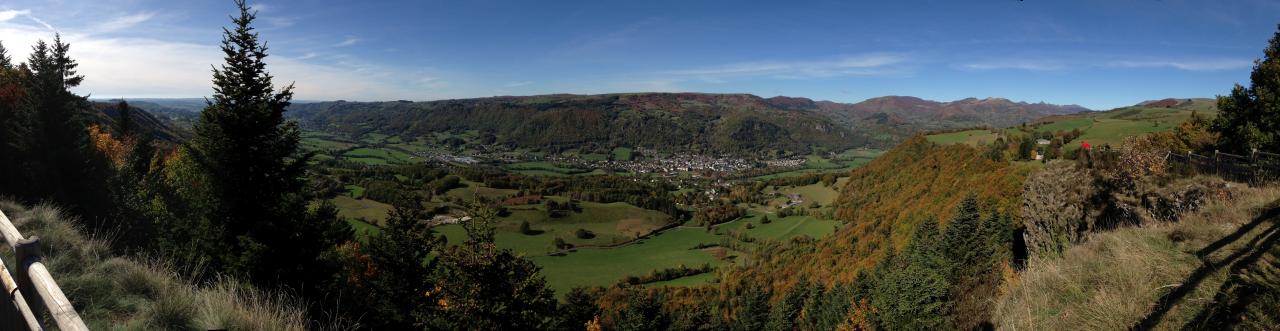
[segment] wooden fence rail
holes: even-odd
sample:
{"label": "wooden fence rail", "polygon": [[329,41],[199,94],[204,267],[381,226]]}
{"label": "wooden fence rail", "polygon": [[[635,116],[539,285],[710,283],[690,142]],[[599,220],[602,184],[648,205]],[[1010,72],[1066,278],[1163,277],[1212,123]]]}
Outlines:
{"label": "wooden fence rail", "polygon": [[0,262],[0,277],[8,302],[0,306],[0,330],[44,330],[38,317],[48,312],[60,330],[88,330],[88,328],[42,262],[39,239],[34,236],[25,239],[4,213],[0,210],[0,234],[15,254],[15,273],[11,274],[4,264]]}
{"label": "wooden fence rail", "polygon": [[1280,154],[1254,151],[1246,155],[1239,155],[1216,152],[1210,155],[1200,155],[1192,153],[1167,153],[1166,160],[1175,171],[1181,171],[1217,175],[1227,180],[1247,183],[1255,186],[1270,183],[1280,182]]}

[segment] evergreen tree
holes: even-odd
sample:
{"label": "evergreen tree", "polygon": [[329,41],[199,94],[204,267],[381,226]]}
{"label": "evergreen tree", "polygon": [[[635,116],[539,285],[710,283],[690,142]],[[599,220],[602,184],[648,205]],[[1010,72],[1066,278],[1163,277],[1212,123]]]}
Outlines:
{"label": "evergreen tree", "polygon": [[669,322],[668,316],[662,311],[662,298],[660,294],[650,292],[646,293],[641,290],[630,287],[625,307],[620,310],[614,318],[613,329],[621,331],[631,331],[660,330],[667,329]]}
{"label": "evergreen tree", "polygon": [[1219,96],[1217,101],[1220,112],[1210,129],[1221,136],[1220,147],[1225,150],[1247,152],[1251,149],[1258,149],[1273,152],[1280,151],[1280,29],[1269,40],[1262,59],[1256,61],[1251,76],[1251,85],[1246,88],[1236,83],[1229,96]]}
{"label": "evergreen tree", "polygon": [[13,67],[12,60],[2,42],[0,42],[0,69],[10,69]]}
{"label": "evergreen tree", "polygon": [[939,236],[936,222],[932,220],[925,220],[917,228],[912,240],[901,256],[891,258],[881,262],[883,266],[878,265],[869,297],[871,305],[877,309],[876,322],[880,328],[891,330],[910,330],[937,329],[944,325],[943,315],[948,305],[948,293],[950,286],[945,273],[945,257],[936,241]]}
{"label": "evergreen tree", "polygon": [[803,282],[790,291],[786,292],[782,299],[775,303],[770,309],[767,322],[764,327],[764,330],[775,331],[784,331],[796,329],[796,321],[799,317],[804,304],[806,291],[803,289],[807,287]]}
{"label": "evergreen tree", "polygon": [[381,232],[368,240],[366,251],[376,271],[368,282],[374,295],[364,297],[372,300],[362,307],[371,313],[370,326],[375,329],[399,329],[422,328],[439,312],[437,283],[433,277],[438,263],[432,252],[442,246],[442,242],[426,224],[432,215],[424,210],[422,197],[415,195],[407,195],[396,201]]}
{"label": "evergreen tree", "polygon": [[116,122],[117,130],[122,136],[130,135],[134,129],[132,121],[132,110],[126,101],[122,100],[116,105],[117,116],[118,118]]}
{"label": "evergreen tree", "polygon": [[76,71],[78,64],[69,56],[70,45],[62,41],[61,36],[56,34],[52,46],[42,40],[38,41],[28,59],[28,66],[31,71],[26,84],[35,114],[34,138],[28,147],[34,157],[31,176],[36,179],[31,188],[39,198],[49,198],[72,210],[86,219],[96,219],[105,215],[111,208],[106,197],[105,168],[100,159],[96,159],[89,145],[87,126],[88,103],[86,98],[72,93],[69,89],[77,86],[84,80]]}
{"label": "evergreen tree", "polygon": [[582,330],[587,322],[592,320],[600,314],[600,309],[597,305],[598,295],[595,294],[582,287],[575,287],[565,294],[564,302],[561,306],[559,313],[561,320],[558,330]]}
{"label": "evergreen tree", "polygon": [[296,124],[285,120],[283,115],[292,97],[292,84],[276,91],[264,60],[267,51],[251,24],[255,17],[243,0],[236,0],[240,16],[233,18],[234,29],[224,29],[222,49],[226,63],[213,70],[214,94],[193,128],[194,135],[189,144],[191,156],[208,179],[206,224],[217,239],[217,252],[223,254],[211,263],[225,271],[247,274],[257,283],[317,284],[331,275],[318,257],[344,238],[331,238],[327,235],[342,236],[344,226],[329,209],[308,213],[307,204],[310,199],[303,194],[305,166],[311,155],[299,153],[300,132]]}
{"label": "evergreen tree", "polygon": [[491,206],[472,203],[468,213],[473,219],[462,223],[469,239],[463,244],[447,248],[440,256],[444,266],[441,288],[447,308],[434,325],[450,329],[517,330],[548,329],[555,325],[556,300],[540,274],[538,266],[508,249],[498,249],[494,242],[494,231],[491,224],[496,218],[497,209]]}
{"label": "evergreen tree", "polygon": [[32,111],[28,88],[24,85],[30,76],[25,66],[14,67],[6,50],[0,45],[0,174],[6,174],[0,177],[0,195],[10,196],[25,200],[30,199],[34,196],[27,190],[34,185],[27,181],[35,177],[31,173],[29,149],[32,143]]}
{"label": "evergreen tree", "polygon": [[[985,268],[990,266],[979,265],[979,258],[987,256],[984,247],[984,242],[980,236],[979,229],[980,216],[978,211],[976,197],[968,196],[960,203],[952,220],[947,226],[943,236],[941,246],[946,256],[947,265],[956,267],[948,269],[960,269],[971,270],[977,268]],[[954,275],[955,271],[950,271],[948,273]]]}
{"label": "evergreen tree", "polygon": [[743,289],[736,297],[737,303],[734,308],[734,330],[742,330],[747,331],[762,330],[768,321],[770,309],[768,300],[769,298],[769,293],[756,287],[748,286]]}

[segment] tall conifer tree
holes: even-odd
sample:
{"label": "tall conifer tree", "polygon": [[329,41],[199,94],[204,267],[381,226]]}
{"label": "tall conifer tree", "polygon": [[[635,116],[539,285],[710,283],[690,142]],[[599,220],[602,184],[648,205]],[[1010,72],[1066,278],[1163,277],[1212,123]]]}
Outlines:
{"label": "tall conifer tree", "polygon": [[307,207],[308,198],[303,194],[305,168],[310,155],[299,153],[300,131],[296,124],[283,117],[293,95],[292,85],[276,90],[266,69],[267,49],[252,26],[255,15],[242,0],[236,0],[239,16],[231,18],[235,27],[224,30],[222,45],[225,63],[213,71],[214,95],[194,126],[195,134],[190,143],[190,153],[208,177],[208,206],[207,223],[215,237],[219,237],[221,258],[212,262],[226,271],[247,274],[258,283],[281,283],[312,286],[332,275],[319,260],[320,254],[333,247],[344,233],[332,207],[308,214]]}

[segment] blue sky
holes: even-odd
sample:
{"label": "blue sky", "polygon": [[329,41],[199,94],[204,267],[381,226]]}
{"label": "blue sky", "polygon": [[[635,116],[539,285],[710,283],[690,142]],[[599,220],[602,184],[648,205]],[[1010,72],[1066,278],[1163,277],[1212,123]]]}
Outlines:
{"label": "blue sky", "polygon": [[[971,97],[1003,97],[1027,102],[1075,103],[1100,110],[1163,97],[1205,97],[1227,93],[1232,84],[1247,82],[1252,63],[1280,24],[1280,1],[1246,0],[1218,1],[1139,0],[1059,1],[758,1],[280,1],[250,2],[260,12],[257,26],[270,47],[269,69],[280,83],[296,82],[298,99],[417,100],[504,95],[662,91],[749,93],[765,96],[786,95],[851,103],[882,95],[909,95],[943,101]],[[210,65],[221,62],[216,46],[234,8],[230,0],[166,1],[8,0],[0,4],[0,40],[17,58],[25,58],[31,43],[59,31],[69,41],[87,79],[78,91],[98,97],[195,97],[209,94]]]}

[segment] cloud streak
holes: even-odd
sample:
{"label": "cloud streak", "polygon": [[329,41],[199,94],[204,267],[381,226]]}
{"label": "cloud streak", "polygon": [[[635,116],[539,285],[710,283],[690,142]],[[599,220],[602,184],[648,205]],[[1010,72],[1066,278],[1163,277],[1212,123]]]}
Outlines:
{"label": "cloud streak", "polygon": [[[82,29],[68,29],[62,32],[63,39],[71,45],[70,55],[80,64],[78,72],[86,77],[84,83],[75,89],[79,93],[102,97],[195,97],[211,95],[211,68],[224,62],[217,45],[171,41],[153,38],[131,38],[105,37],[92,30],[96,25],[89,25]],[[300,57],[269,56],[266,61],[278,87],[296,82],[295,93],[299,99],[325,100],[338,99],[356,100],[425,99],[454,96],[440,90],[448,86],[446,79],[430,69],[394,68],[359,62],[325,62],[324,57],[309,53]],[[27,59],[31,47],[38,40],[51,40],[55,32],[40,25],[9,19],[0,22],[0,37],[15,59]],[[143,15],[111,23],[120,28],[146,21]],[[13,16],[30,15],[20,11]]]}
{"label": "cloud streak", "polygon": [[1066,66],[1060,63],[1051,61],[1002,61],[998,62],[987,62],[962,64],[958,66],[960,69],[980,71],[1010,69],[1014,70],[1037,71],[1057,71],[1066,69]]}
{"label": "cloud streak", "polygon": [[1187,71],[1215,71],[1248,68],[1253,65],[1253,61],[1242,59],[1214,59],[1210,60],[1150,60],[1128,61],[1113,61],[1107,64],[1107,66],[1121,68],[1172,68]]}
{"label": "cloud streak", "polygon": [[128,29],[147,21],[154,17],[155,13],[150,12],[142,13],[117,17],[107,21],[94,25],[90,30],[94,33],[102,33],[111,32]]}
{"label": "cloud streak", "polygon": [[667,75],[701,77],[714,80],[737,77],[763,76],[786,79],[799,79],[822,78],[849,76],[875,76],[895,74],[903,71],[901,65],[907,63],[908,59],[904,55],[884,53],[842,57],[831,60],[807,61],[770,61],[733,63],[718,66],[663,72]]}
{"label": "cloud streak", "polygon": [[0,22],[6,22],[14,19],[19,16],[23,16],[30,15],[30,10],[4,10],[0,12]]}
{"label": "cloud streak", "polygon": [[360,41],[358,38],[351,37],[347,37],[347,38],[340,42],[334,45],[334,47],[345,47],[354,45]]}

